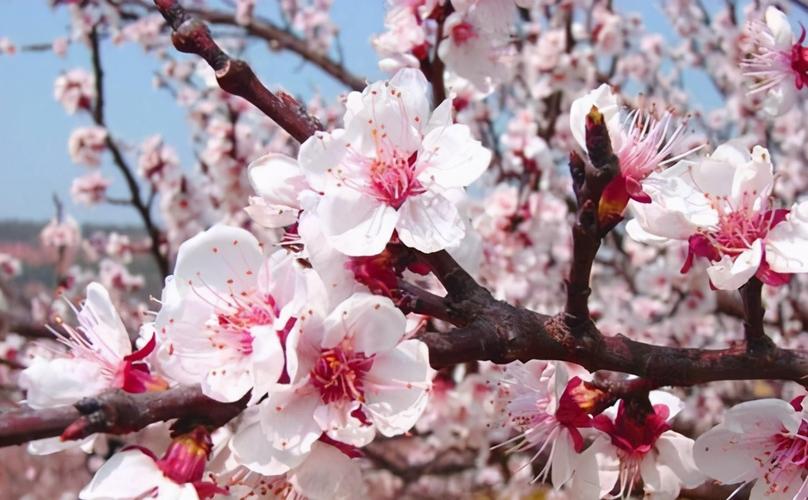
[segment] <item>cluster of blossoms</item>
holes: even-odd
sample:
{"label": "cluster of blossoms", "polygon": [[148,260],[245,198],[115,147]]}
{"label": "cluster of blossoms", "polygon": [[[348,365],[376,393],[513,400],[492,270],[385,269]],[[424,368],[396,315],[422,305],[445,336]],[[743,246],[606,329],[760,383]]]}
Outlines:
{"label": "cluster of blossoms", "polygon": [[[173,427],[158,422],[118,443],[98,434],[72,441],[81,429],[28,444],[32,454],[93,452],[92,477],[79,498],[380,498],[547,497],[582,499],[645,497],[672,500],[703,484],[750,486],[752,498],[808,498],[808,426],[802,388],[792,384],[721,382],[689,390],[614,392],[596,375],[575,364],[534,360],[501,366],[481,361],[433,371],[423,329],[453,334],[444,320],[415,314],[402,283],[444,295],[423,254],[446,251],[498,299],[549,315],[563,310],[563,286],[573,260],[570,179],[562,165],[570,158],[594,164],[592,129],[606,130],[617,170],[598,199],[597,224],[610,232],[593,264],[591,316],[600,331],[660,345],[715,349],[739,340],[743,314],[727,293],[760,281],[775,345],[804,350],[808,227],[804,103],[799,99],[808,74],[804,31],[796,37],[784,12],[764,2],[709,10],[694,0],[664,3],[681,45],[646,30],[641,19],[598,0],[389,0],[384,32],[371,41],[389,78],[348,94],[335,107],[316,96],[307,107],[325,126],[300,145],[243,100],[222,92],[204,62],[171,58],[164,20],[153,12],[117,11],[114,2],[67,2],[72,34],[53,42],[57,54],[102,28],[114,43],[135,43],[161,61],[155,84],[173,93],[190,120],[197,168],[185,169],[177,151],[158,134],[130,146],[98,123],[75,129],[68,144],[71,161],[91,169],[72,184],[73,198],[84,204],[104,203],[111,182],[100,173],[108,157],[125,164],[132,153],[131,175],[151,192],[144,210],[155,210],[163,227],[144,238],[121,233],[82,235],[75,220],[61,213],[41,232],[42,243],[57,266],[57,288],[82,305],[37,294],[31,316],[52,326],[55,344],[24,347],[16,336],[0,340],[0,360],[21,369],[18,376],[0,362],[0,381],[19,384],[29,408],[59,408],[111,390],[142,394],[195,385],[211,400],[244,408],[242,413],[218,428],[180,419]],[[348,72],[327,58],[339,32],[329,16],[330,0],[281,0],[285,40],[307,40],[305,60],[331,62],[329,74]],[[85,70],[69,70],[58,78],[53,92],[68,114],[93,114],[100,87]],[[209,17],[254,36],[273,27],[255,0],[237,0],[231,14],[216,11]],[[700,112],[680,84],[694,67],[703,70],[727,102],[717,111]],[[136,267],[148,251],[174,264],[157,300],[138,302],[151,283]],[[0,299],[21,268],[15,256],[0,253]],[[222,46],[235,54],[247,45],[224,36]]]}

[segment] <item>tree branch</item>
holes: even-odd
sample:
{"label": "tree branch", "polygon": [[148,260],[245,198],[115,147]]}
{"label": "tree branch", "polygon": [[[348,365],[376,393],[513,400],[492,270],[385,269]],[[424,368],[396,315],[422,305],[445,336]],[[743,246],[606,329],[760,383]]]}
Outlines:
{"label": "tree branch", "polygon": [[268,90],[260,81],[246,62],[232,58],[224,52],[212,38],[209,29],[202,21],[195,19],[175,0],[154,0],[155,5],[173,30],[172,41],[176,49],[182,52],[195,54],[203,58],[214,69],[219,86],[227,92],[245,99],[257,107],[299,142],[303,142],[316,131],[322,129],[321,124],[313,117],[306,113],[305,109],[291,96],[282,92],[276,94]]}
{"label": "tree branch", "polygon": [[184,386],[160,392],[132,394],[117,390],[78,401],[74,406],[35,410],[31,409],[13,410],[0,414],[0,447],[21,444],[29,441],[59,436],[64,440],[78,440],[99,432],[122,434],[139,430],[154,422],[180,419],[217,427],[222,425],[240,413],[246,405],[247,397],[238,402],[230,403],[218,402],[203,395],[200,386]]}
{"label": "tree branch", "polygon": [[[139,186],[131,168],[127,162],[116,142],[112,139],[111,134],[107,133],[106,140],[106,145],[112,155],[113,161],[124,178],[131,196],[131,205],[136,209],[151,240],[150,251],[157,265],[159,271],[163,277],[169,275],[168,257],[161,250],[161,232],[154,222],[148,207],[141,196]],[[92,110],[93,121],[99,126],[107,129],[104,113],[104,75],[100,52],[100,42],[97,27],[94,26],[90,33],[90,45],[95,83],[96,100]]]}
{"label": "tree branch", "polygon": [[754,276],[748,282],[739,289],[743,305],[743,318],[744,332],[747,348],[752,351],[770,349],[774,345],[769,337],[765,333],[763,320],[765,311],[762,302],[762,282]]}

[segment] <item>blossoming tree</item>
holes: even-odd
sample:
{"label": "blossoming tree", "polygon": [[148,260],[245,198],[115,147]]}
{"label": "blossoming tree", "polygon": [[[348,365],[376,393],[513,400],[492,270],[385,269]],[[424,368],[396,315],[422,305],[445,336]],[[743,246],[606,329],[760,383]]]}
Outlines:
{"label": "blossoming tree", "polygon": [[[91,119],[68,138],[70,160],[89,169],[70,188],[77,203],[131,205],[144,225],[144,239],[115,233],[85,237],[61,206],[40,237],[56,263],[55,287],[24,302],[10,285],[21,264],[9,255],[0,255],[0,275],[6,300],[0,372],[13,404],[0,414],[0,446],[26,444],[25,453],[48,456],[41,469],[65,456],[88,455],[81,498],[524,498],[542,494],[560,498],[808,498],[808,358],[806,150],[808,51],[785,2],[726,2],[717,7],[687,0],[662,4],[682,43],[672,46],[606,0],[388,0],[384,31],[371,40],[386,80],[367,83],[333,58],[338,30],[327,15],[331,0],[279,0],[282,28],[253,1],[52,0],[53,6],[71,12],[70,34],[47,46],[61,55],[73,44],[88,45],[90,66],[67,71],[55,81],[54,94],[67,113]],[[198,165],[182,167],[176,151],[158,133],[134,148],[107,126],[101,49],[106,41],[138,44],[164,64],[155,79],[189,113]],[[271,91],[244,61],[230,56],[245,39],[264,40],[317,66],[348,89],[339,102],[302,102],[282,91]],[[721,108],[703,113],[683,84],[684,74],[700,70],[724,98]],[[135,255],[147,255],[163,279],[161,297],[146,301],[143,280],[128,267]],[[130,196],[122,201],[108,196],[110,166],[121,172]],[[0,53],[44,50],[2,39]],[[230,28],[215,38],[209,26]]]}

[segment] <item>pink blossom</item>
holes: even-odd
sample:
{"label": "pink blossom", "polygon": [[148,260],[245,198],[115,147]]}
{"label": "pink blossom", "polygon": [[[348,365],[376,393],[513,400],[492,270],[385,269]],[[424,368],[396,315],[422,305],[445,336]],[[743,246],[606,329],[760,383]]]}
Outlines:
{"label": "pink blossom", "polygon": [[808,480],[805,476],[805,465],[808,460],[808,420],[805,413],[804,397],[800,396],[790,403],[775,399],[763,399],[741,403],[728,410],[722,423],[700,436],[695,443],[695,464],[709,476],[725,484],[746,483],[756,481],[750,496],[752,500],[782,498],[804,499],[808,493]]}
{"label": "pink blossom", "polygon": [[405,68],[388,82],[376,82],[360,93],[349,94],[344,128],[313,136],[302,145],[298,160],[311,188],[324,193],[317,207],[323,230],[331,245],[349,256],[378,254],[389,241],[394,230],[405,245],[427,252],[432,252],[459,244],[466,231],[457,209],[444,193],[461,189],[477,179],[488,165],[492,154],[472,137],[469,128],[451,121],[451,100],[444,101],[430,115],[427,94],[429,86],[420,71]]}
{"label": "pink blossom", "polygon": [[107,188],[111,185],[111,181],[103,176],[100,172],[95,171],[84,175],[75,179],[71,185],[71,196],[76,203],[88,205],[92,205],[105,201]]}
{"label": "pink blossom", "polygon": [[74,129],[69,138],[68,143],[68,151],[72,161],[78,164],[82,164],[86,166],[95,167],[101,164],[101,155],[107,148],[106,143],[108,136],[106,129],[96,126],[82,127]]}
{"label": "pink blossom", "polygon": [[787,17],[782,11],[772,5],[765,10],[765,20],[756,20],[748,22],[748,29],[754,45],[754,52],[740,64],[745,76],[755,81],[749,94],[766,93],[764,108],[771,115],[783,114],[795,105],[799,91],[808,83],[808,47],[802,46],[806,36],[804,27],[799,40],[795,42]]}
{"label": "pink blossom", "polygon": [[74,114],[79,110],[89,111],[94,104],[95,98],[95,84],[94,77],[82,68],[75,68],[61,75],[55,80],[54,89],[54,98],[63,105],[68,114]]}

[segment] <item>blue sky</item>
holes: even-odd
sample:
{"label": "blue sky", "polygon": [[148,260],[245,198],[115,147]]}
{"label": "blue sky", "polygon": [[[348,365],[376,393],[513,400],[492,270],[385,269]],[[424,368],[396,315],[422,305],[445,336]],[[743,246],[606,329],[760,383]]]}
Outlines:
{"label": "blue sky", "polygon": [[[90,69],[88,51],[83,46],[73,45],[64,59],[56,57],[52,52],[22,53],[12,56],[0,56],[0,153],[3,181],[0,185],[0,218],[45,219],[53,214],[52,196],[55,192],[65,201],[69,212],[80,221],[105,222],[138,222],[132,208],[111,206],[87,208],[70,203],[69,188],[71,180],[85,169],[71,163],[67,154],[67,139],[74,126],[90,123],[88,117],[68,116],[53,98],[53,80],[60,72],[77,66]],[[157,132],[178,150],[185,166],[189,167],[193,164],[187,127],[183,111],[167,93],[152,87],[152,73],[157,67],[154,59],[132,44],[116,46],[105,42],[102,52],[106,76],[106,112],[109,125],[115,135],[135,144]],[[348,67],[356,74],[374,80],[382,76],[376,66],[376,57],[369,43],[370,36],[383,30],[384,0],[335,0],[332,15],[342,32],[340,37]],[[248,58],[258,74],[270,87],[278,83],[296,94],[308,97],[318,90],[328,98],[338,95],[344,88],[314,67],[304,64],[294,55],[270,52],[259,45],[248,51]],[[52,11],[45,0],[3,0],[0,4],[0,36],[6,36],[19,45],[48,42],[66,32],[68,18],[65,9]],[[649,29],[660,32],[672,41],[676,38],[656,1],[618,0],[615,5],[621,10],[640,11]],[[708,79],[694,72],[688,75],[688,85],[700,101],[708,105],[716,97]],[[110,195],[124,195],[124,184],[112,165],[105,164],[102,171],[114,180]],[[807,21],[803,12],[794,12],[797,20]],[[260,0],[270,6],[276,5],[276,0]]]}

